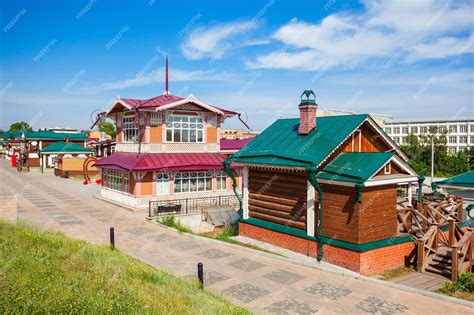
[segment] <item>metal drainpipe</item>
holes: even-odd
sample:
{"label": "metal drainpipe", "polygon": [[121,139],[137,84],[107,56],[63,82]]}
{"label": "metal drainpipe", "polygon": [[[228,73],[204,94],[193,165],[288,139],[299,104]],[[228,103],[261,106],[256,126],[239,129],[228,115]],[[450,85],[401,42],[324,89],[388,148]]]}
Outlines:
{"label": "metal drainpipe", "polygon": [[316,176],[319,170],[316,166],[310,166],[306,168],[307,179],[316,190],[318,194],[318,234],[319,244],[320,244],[318,253],[317,258],[318,262],[323,259],[323,247],[324,241],[323,243],[322,220],[322,209],[323,193],[321,188],[319,184],[316,179]]}
{"label": "metal drainpipe", "polygon": [[[238,219],[238,221],[242,218],[243,214],[243,210],[242,199],[239,195],[237,191],[237,184],[236,179],[230,167],[231,161],[230,159],[226,159],[223,163],[224,167],[224,170],[229,177],[231,178],[232,182],[233,191],[239,202]],[[237,234],[238,232],[238,223],[237,225]]]}
{"label": "metal drainpipe", "polygon": [[362,182],[358,182],[360,183],[355,184],[355,188],[357,189],[357,195],[359,205],[361,202],[362,204],[362,190],[365,186]]}
{"label": "metal drainpipe", "polygon": [[422,200],[422,186],[423,182],[425,179],[426,178],[422,175],[420,175],[418,181],[419,185],[418,194],[418,204],[421,204]]}

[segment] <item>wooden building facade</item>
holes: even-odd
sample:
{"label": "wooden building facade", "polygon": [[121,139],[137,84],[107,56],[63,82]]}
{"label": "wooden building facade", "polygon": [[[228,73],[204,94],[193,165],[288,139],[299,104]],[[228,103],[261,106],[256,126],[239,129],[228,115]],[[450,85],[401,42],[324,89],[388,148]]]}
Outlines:
{"label": "wooden building facade", "polygon": [[[403,153],[373,120],[369,115],[316,117],[317,104],[309,96],[300,103],[300,119],[281,119],[272,124],[244,149],[225,162],[237,162],[243,166],[243,194],[239,234],[280,246],[366,274],[373,273],[403,265],[406,257],[414,248],[413,243],[397,237],[397,187],[402,184],[407,185],[411,196],[412,185],[419,183],[419,178],[407,163],[407,158]],[[389,259],[383,260],[384,254]]]}

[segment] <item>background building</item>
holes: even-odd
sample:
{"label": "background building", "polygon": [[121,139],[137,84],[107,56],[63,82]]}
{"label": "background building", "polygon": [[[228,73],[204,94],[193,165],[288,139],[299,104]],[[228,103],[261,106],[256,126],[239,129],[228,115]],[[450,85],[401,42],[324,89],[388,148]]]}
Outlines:
{"label": "background building", "polygon": [[470,116],[466,117],[446,118],[416,119],[401,119],[385,120],[384,124],[384,128],[387,134],[398,144],[402,144],[406,143],[408,134],[412,134],[418,135],[428,134],[430,127],[437,127],[439,133],[447,132],[447,143],[448,151],[453,154],[474,145],[474,117]]}

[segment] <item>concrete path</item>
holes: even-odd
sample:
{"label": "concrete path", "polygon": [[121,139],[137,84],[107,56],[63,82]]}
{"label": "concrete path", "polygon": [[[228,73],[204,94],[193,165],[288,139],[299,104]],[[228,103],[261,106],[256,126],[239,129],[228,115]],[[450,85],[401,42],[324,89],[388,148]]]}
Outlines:
{"label": "concrete path", "polygon": [[204,262],[206,286],[209,290],[219,291],[234,302],[258,313],[308,314],[312,313],[327,314],[341,313],[348,314],[392,314],[396,313],[415,314],[472,314],[474,310],[472,304],[455,302],[440,296],[428,296],[412,292],[409,288],[398,288],[393,284],[385,284],[378,281],[305,266],[280,257],[202,238],[189,236],[145,221],[143,214],[135,214],[92,197],[100,191],[96,184],[85,186],[79,181],[55,177],[51,174],[29,173],[18,173],[7,165],[7,161],[0,160],[0,194],[17,194],[19,218],[50,230],[61,231],[72,237],[96,243],[109,243],[109,226],[115,226],[117,248],[147,263],[180,276],[195,276],[197,262]]}

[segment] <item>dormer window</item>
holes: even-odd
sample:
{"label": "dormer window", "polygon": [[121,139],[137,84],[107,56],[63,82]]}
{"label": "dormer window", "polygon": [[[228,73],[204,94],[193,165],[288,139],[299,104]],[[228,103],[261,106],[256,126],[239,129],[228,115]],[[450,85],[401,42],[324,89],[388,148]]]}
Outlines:
{"label": "dormer window", "polygon": [[203,136],[204,132],[204,125],[202,120],[200,116],[177,115],[171,115],[167,117],[166,128],[166,142],[196,143],[200,143],[204,142]]}
{"label": "dormer window", "polygon": [[384,167],[384,174],[388,175],[391,174],[391,164],[389,161]]}
{"label": "dormer window", "polygon": [[124,116],[122,120],[123,140],[124,143],[137,143],[138,141],[138,129],[136,124],[134,120],[134,116]]}

